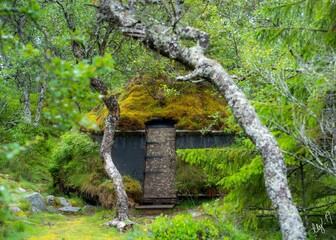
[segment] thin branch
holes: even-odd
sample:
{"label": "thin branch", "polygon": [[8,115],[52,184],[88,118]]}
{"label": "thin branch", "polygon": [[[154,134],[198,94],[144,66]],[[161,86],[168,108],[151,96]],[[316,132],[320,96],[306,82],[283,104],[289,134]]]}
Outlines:
{"label": "thin branch", "polygon": [[[200,70],[202,69],[198,68],[196,69],[190,73],[184,76],[180,76],[176,78],[176,80],[181,81],[191,81],[191,80],[201,76],[202,71]],[[204,81],[203,79],[202,81]]]}
{"label": "thin branch", "polygon": [[325,29],[318,29],[302,27],[267,27],[265,28],[261,28],[259,29],[266,30],[272,30],[277,31],[284,30],[282,31],[287,30],[301,30],[306,31],[321,32],[326,33],[329,31]]}
{"label": "thin branch", "polygon": [[2,105],[3,103],[1,110],[0,109],[0,114],[2,114],[2,113],[5,109],[7,105],[7,100],[6,102],[7,96],[7,94],[4,98],[3,102]]}
{"label": "thin branch", "polygon": [[316,209],[328,207],[332,206],[336,204],[336,201],[332,202],[319,206],[316,206],[305,209],[308,211]]}

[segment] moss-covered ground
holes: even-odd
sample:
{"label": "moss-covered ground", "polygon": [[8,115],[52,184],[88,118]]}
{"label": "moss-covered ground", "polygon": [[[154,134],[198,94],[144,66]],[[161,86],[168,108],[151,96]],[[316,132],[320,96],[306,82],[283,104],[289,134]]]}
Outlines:
{"label": "moss-covered ground", "polygon": [[13,240],[29,239],[30,240],[54,240],[64,239],[68,240],[75,239],[87,240],[100,239],[124,239],[127,235],[127,233],[121,235],[118,230],[104,225],[109,219],[103,216],[104,212],[100,212],[91,216],[81,215],[76,215],[66,216],[55,214],[37,214],[26,219],[16,220],[9,223],[7,233],[4,239]]}
{"label": "moss-covered ground", "polygon": [[[53,220],[48,222],[46,221],[34,228],[34,232],[30,233],[28,239],[31,240],[37,240],[76,239],[88,240],[99,239],[123,239],[123,235],[120,234],[116,229],[101,225],[108,220],[101,217],[99,213],[92,216],[67,216],[63,218]],[[29,233],[29,229],[27,232]]]}

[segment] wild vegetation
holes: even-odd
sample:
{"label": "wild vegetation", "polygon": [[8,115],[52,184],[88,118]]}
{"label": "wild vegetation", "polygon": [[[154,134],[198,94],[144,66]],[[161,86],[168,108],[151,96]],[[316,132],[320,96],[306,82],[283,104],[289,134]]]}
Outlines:
{"label": "wild vegetation", "polygon": [[[153,221],[132,210],[129,217],[136,223],[133,230],[124,235],[101,226],[96,228],[95,238],[103,239],[111,233],[117,239],[281,239],[281,232],[265,184],[265,171],[261,154],[238,123],[218,89],[199,76],[187,82],[176,81],[189,73],[191,67],[182,65],[177,58],[168,59],[160,55],[164,50],[151,51],[139,42],[143,37],[140,27],[132,32],[121,32],[115,18],[106,18],[99,6],[114,1],[68,0],[45,1],[35,0],[5,0],[0,3],[0,202],[0,237],[16,239],[38,237],[31,227],[39,227],[42,236],[47,227],[43,225],[46,218],[60,224],[67,217],[44,213],[38,214],[28,213],[27,219],[19,218],[9,210],[20,198],[15,190],[19,187],[44,193],[65,194],[70,198],[79,196],[89,201],[99,202],[106,209],[117,209],[113,183],[106,173],[100,157],[99,146],[89,138],[90,132],[102,131],[109,112],[105,106],[109,97],[117,99],[120,109],[119,130],[144,129],[144,123],[152,117],[161,117],[177,120],[177,129],[200,130],[219,130],[235,135],[235,144],[224,148],[178,150],[178,173],[176,183],[177,189],[184,194],[198,195],[212,189],[223,195],[220,199],[179,209],[181,214],[175,212],[160,216]],[[309,239],[333,239],[336,234],[336,91],[336,3],[331,0],[306,0],[302,1],[280,0],[269,1],[185,0],[179,13],[181,1],[121,1],[135,4],[128,9],[143,25],[156,26],[170,25],[167,36],[180,26],[191,26],[209,34],[211,42],[203,54],[221,64],[250,101],[262,122],[274,135],[284,155],[289,186],[294,203],[299,212]],[[92,217],[83,214],[72,219],[83,227],[82,232],[108,221],[100,218],[107,213],[100,208]],[[130,207],[141,200],[141,184],[133,179],[122,176]],[[191,48],[197,45],[193,39],[181,38],[177,43],[181,46]],[[190,208],[201,215],[185,213]],[[20,203],[22,208],[29,210],[25,203]],[[55,235],[69,238],[60,232]],[[105,87],[99,89],[97,82]]]}

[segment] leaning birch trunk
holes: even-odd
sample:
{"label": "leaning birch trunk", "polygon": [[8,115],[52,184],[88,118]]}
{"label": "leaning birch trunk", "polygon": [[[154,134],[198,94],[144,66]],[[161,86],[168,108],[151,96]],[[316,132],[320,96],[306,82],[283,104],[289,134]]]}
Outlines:
{"label": "leaning birch trunk", "polygon": [[[269,197],[277,214],[278,219],[281,227],[283,239],[306,239],[305,229],[297,209],[292,200],[291,193],[288,186],[287,179],[286,167],[282,153],[275,139],[270,132],[262,123],[258,117],[254,108],[246,98],[244,94],[233,81],[231,77],[219,63],[211,59],[207,58],[204,54],[210,43],[209,35],[197,29],[191,27],[187,27],[173,30],[173,28],[162,25],[150,25],[146,26],[140,19],[135,18],[133,5],[135,1],[130,1],[130,6],[122,4],[118,1],[112,0],[101,1],[99,18],[103,19],[114,20],[118,22],[123,33],[128,36],[143,42],[147,47],[165,56],[180,62],[195,70],[188,75],[183,77],[179,77],[179,80],[191,80],[195,78],[202,78],[211,82],[225,98],[237,121],[244,130],[246,134],[254,143],[259,151],[260,150],[263,158],[265,183]],[[196,41],[196,46],[192,47],[187,47],[180,45],[179,39],[187,39]]]}
{"label": "leaning birch trunk", "polygon": [[119,107],[116,97],[114,95],[108,96],[108,89],[102,81],[97,78],[93,78],[91,81],[91,86],[98,92],[103,95],[103,99],[104,103],[108,110],[108,115],[105,121],[105,126],[103,138],[101,145],[100,152],[102,158],[104,162],[104,167],[108,175],[113,182],[114,190],[117,198],[116,209],[116,215],[115,219],[107,223],[107,225],[117,227],[121,232],[127,229],[131,224],[128,215],[128,200],[126,192],[123,184],[122,177],[118,170],[114,164],[112,158],[111,150],[114,142],[114,137],[115,129],[119,121],[120,116]]}

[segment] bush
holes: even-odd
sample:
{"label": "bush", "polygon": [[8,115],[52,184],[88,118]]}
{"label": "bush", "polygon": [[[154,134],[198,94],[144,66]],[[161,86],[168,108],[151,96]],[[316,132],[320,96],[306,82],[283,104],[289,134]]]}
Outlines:
{"label": "bush", "polygon": [[[58,190],[65,193],[76,192],[87,199],[98,200],[102,205],[104,207],[109,209],[115,207],[116,198],[114,191],[113,183],[107,176],[101,159],[99,155],[99,148],[98,144],[93,142],[88,135],[78,132],[70,132],[63,135],[60,142],[54,150],[52,156],[53,156],[54,166],[50,170],[53,177],[54,186],[59,188]],[[142,196],[142,192],[140,183],[128,176],[124,176],[123,180],[126,192],[129,198],[129,204],[134,206],[135,202],[140,202]]]}
{"label": "bush", "polygon": [[136,229],[132,234],[128,235],[128,239],[155,239],[164,240],[168,239],[181,240],[208,239],[206,240],[217,239],[223,239],[228,240],[232,239],[241,240],[246,240],[255,239],[250,235],[245,233],[230,221],[225,220],[220,216],[214,217],[210,215],[206,214],[196,218],[194,218],[189,214],[180,214],[171,218],[167,216],[162,215],[156,218],[154,222],[147,228],[143,229]]}
{"label": "bush", "polygon": [[203,169],[199,166],[189,164],[183,161],[179,158],[177,158],[176,175],[176,180],[175,182],[177,191],[180,193],[184,194],[188,194],[196,196],[203,191],[206,184],[205,177],[205,173]]}
{"label": "bush", "polygon": [[1,185],[0,188],[0,238],[6,236],[8,228],[6,224],[6,220],[10,219],[11,217],[8,204],[9,204],[10,198],[8,190],[5,185]]}
{"label": "bush", "polygon": [[213,222],[209,219],[205,218],[200,220],[194,220],[190,214],[182,214],[171,218],[162,215],[156,218],[154,222],[149,226],[149,232],[143,232],[135,236],[130,236],[134,239],[153,239],[168,240],[172,239],[177,240],[212,239],[219,239],[219,232]]}
{"label": "bush", "polygon": [[211,220],[207,219],[206,218],[198,221],[192,218],[191,215],[184,214],[182,215],[178,215],[172,219],[165,217],[158,217],[154,223],[152,224],[150,228],[156,238],[163,239],[185,239],[183,240],[191,239],[189,240],[196,239],[217,239],[219,235],[218,231]]}
{"label": "bush", "polygon": [[[0,168],[6,172],[12,174],[10,175],[21,180],[23,179],[37,183],[49,182],[52,179],[48,170],[50,162],[50,153],[55,144],[55,140],[50,129],[42,127],[35,127],[23,124],[19,124],[7,130],[6,130],[2,141],[0,141],[1,145],[0,150]],[[0,132],[5,129],[0,128]]]}

